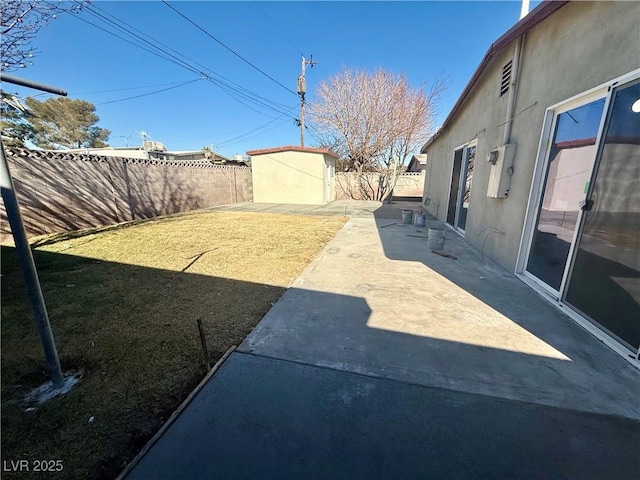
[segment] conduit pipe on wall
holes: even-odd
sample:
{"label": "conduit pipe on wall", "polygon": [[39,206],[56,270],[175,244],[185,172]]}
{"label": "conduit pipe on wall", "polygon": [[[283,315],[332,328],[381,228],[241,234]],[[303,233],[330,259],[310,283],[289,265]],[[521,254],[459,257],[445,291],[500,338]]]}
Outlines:
{"label": "conduit pipe on wall", "polygon": [[519,66],[521,56],[522,46],[524,39],[524,35],[521,35],[517,40],[514,53],[514,57],[512,63],[512,69],[511,86],[509,93],[506,117],[505,126],[502,145],[509,144],[510,137],[513,117],[513,113],[515,106],[516,91],[518,82]]}

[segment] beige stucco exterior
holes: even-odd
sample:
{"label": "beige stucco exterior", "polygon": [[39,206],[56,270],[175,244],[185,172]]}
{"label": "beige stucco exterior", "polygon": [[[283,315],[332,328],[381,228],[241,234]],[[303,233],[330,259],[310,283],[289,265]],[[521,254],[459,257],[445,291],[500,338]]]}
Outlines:
{"label": "beige stucco exterior", "polygon": [[298,147],[297,149],[275,151],[270,150],[247,152],[251,157],[251,162],[253,186],[253,201],[259,203],[310,204],[324,204],[335,199],[335,155],[328,151],[320,151],[320,149],[303,149]]}
{"label": "beige stucco exterior", "polygon": [[[428,203],[427,211],[446,221],[454,151],[458,147],[477,139],[477,153],[465,233],[465,238],[510,271],[514,271],[518,255],[546,109],[628,73],[640,67],[640,2],[570,2],[533,27],[524,34],[510,143],[517,143],[509,194],[505,199],[488,198],[487,191],[491,166],[484,160],[487,154],[495,145],[501,145],[507,109],[508,95],[498,96],[503,66],[514,57],[516,39],[492,60],[458,112],[425,150],[429,157],[423,200]],[[486,238],[481,233],[488,229],[495,233]]]}

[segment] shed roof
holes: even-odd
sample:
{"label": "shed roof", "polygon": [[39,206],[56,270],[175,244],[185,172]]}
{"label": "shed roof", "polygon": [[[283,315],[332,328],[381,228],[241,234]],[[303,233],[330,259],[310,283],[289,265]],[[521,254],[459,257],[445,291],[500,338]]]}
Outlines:
{"label": "shed roof", "polygon": [[426,153],[426,149],[434,142],[439,135],[451,122],[462,106],[473,89],[480,80],[492,59],[498,55],[515,40],[530,30],[539,23],[568,3],[569,0],[544,0],[533,10],[526,16],[518,22],[499,38],[491,45],[474,73],[440,128],[425,144],[421,149],[421,153]]}
{"label": "shed roof", "polygon": [[246,154],[252,156],[275,153],[290,151],[313,153],[317,153],[329,155],[339,159],[339,156],[334,152],[328,149],[322,148],[316,148],[296,146],[283,146],[281,147],[275,147],[266,149],[262,149],[247,151]]}

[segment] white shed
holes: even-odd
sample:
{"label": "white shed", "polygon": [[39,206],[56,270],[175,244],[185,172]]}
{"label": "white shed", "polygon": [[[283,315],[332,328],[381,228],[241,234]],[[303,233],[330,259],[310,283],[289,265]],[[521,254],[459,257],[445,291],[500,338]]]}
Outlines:
{"label": "white shed", "polygon": [[286,146],[249,151],[246,154],[251,156],[251,162],[253,186],[253,201],[257,203],[311,204],[325,204],[335,199],[335,162],[338,157],[335,153],[327,149],[292,146]]}

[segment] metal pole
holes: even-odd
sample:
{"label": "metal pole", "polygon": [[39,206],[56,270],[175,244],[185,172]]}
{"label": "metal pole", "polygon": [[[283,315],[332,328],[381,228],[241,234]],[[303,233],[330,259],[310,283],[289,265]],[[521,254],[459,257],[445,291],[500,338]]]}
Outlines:
{"label": "metal pole", "polygon": [[16,251],[20,264],[33,314],[33,320],[43,346],[46,362],[51,374],[53,387],[57,389],[63,387],[63,375],[58,355],[35,265],[24,227],[2,142],[0,139],[0,182],[1,192],[16,247]]}
{"label": "metal pole", "polygon": [[513,113],[515,105],[516,96],[516,92],[519,80],[518,79],[518,72],[521,55],[521,49],[523,41],[523,37],[522,35],[517,39],[514,52],[514,56],[512,62],[511,82],[509,90],[506,119],[503,136],[503,146],[509,143],[513,119]]}
{"label": "metal pole", "polygon": [[302,96],[301,99],[300,123],[300,133],[301,147],[304,147],[304,130],[305,126],[304,121],[304,105],[305,101],[304,100],[304,96]]}
{"label": "metal pole", "polygon": [[26,79],[16,77],[2,73],[0,73],[0,81],[3,81],[14,84],[39,90],[63,96],[67,96],[67,92],[65,90],[55,87],[50,86],[37,82]]}

